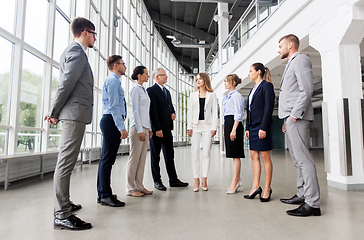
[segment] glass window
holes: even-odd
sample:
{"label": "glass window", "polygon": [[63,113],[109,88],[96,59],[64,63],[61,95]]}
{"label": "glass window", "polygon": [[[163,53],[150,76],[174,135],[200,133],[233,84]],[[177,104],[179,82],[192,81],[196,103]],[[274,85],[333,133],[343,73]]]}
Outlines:
{"label": "glass window", "polygon": [[[50,131],[49,135],[48,144],[48,149],[49,151],[53,151],[58,150],[60,146],[61,132],[59,131]],[[57,124],[60,125],[62,124]]]}
{"label": "glass window", "polygon": [[23,66],[21,86],[20,109],[19,126],[30,127],[40,127],[40,123],[42,122],[42,105],[43,97],[42,99],[44,68],[44,61],[24,50],[23,61]]}
{"label": "glass window", "polygon": [[6,137],[6,131],[8,131],[4,129],[0,129],[0,155],[4,155],[6,151],[4,150],[7,148],[5,139]]}
{"label": "glass window", "polygon": [[130,8],[130,0],[123,0],[124,4],[123,10],[123,14],[126,20],[127,19],[129,22]]}
{"label": "glass window", "polygon": [[108,15],[109,17],[108,10],[109,1],[104,1],[106,0],[102,1],[101,12],[102,10],[102,15],[103,19],[107,21]]}
{"label": "glass window", "polygon": [[129,46],[129,45],[128,42],[129,44],[128,38],[130,29],[129,26],[125,20],[126,19],[123,19],[123,23],[122,26],[123,30],[122,37],[122,41],[125,46]]}
{"label": "glass window", "polygon": [[59,61],[62,53],[68,45],[69,43],[70,25],[68,21],[57,11],[56,10],[55,27],[54,48],[54,53],[53,58],[54,60]]}
{"label": "glass window", "polygon": [[49,6],[48,1],[27,1],[26,8],[25,36],[25,42],[26,42],[40,51],[45,53],[46,47],[46,41],[48,10]]}
{"label": "glass window", "polygon": [[136,15],[135,8],[131,7],[131,14],[130,21],[130,25],[133,30],[136,30]]}
{"label": "glass window", "polygon": [[86,17],[86,0],[77,0],[76,3],[76,16],[81,17]]}
{"label": "glass window", "polygon": [[94,134],[90,133],[86,133],[85,146],[86,147],[92,147],[92,135]]}
{"label": "glass window", "polygon": [[100,32],[99,38],[100,46],[100,52],[105,56],[107,53],[107,49],[108,45],[107,42],[108,38],[107,29],[106,25],[101,21]]}
{"label": "glass window", "polygon": [[108,74],[107,71],[107,65],[105,60],[101,57],[100,58],[100,64],[99,71],[99,75],[98,82],[99,80],[99,85],[98,85],[100,89],[102,89],[104,81],[106,78]]}
{"label": "glass window", "polygon": [[129,49],[132,54],[135,54],[135,39],[136,37],[134,32],[132,31],[130,34],[130,47]]}
{"label": "glass window", "polygon": [[[70,17],[71,3],[71,1],[69,0],[63,0],[59,1],[59,0],[57,2],[57,6],[69,17]],[[28,1],[27,4],[30,2],[32,1]],[[38,0],[37,2],[39,2]]]}
{"label": "glass window", "polygon": [[11,33],[14,33],[14,25],[15,17],[16,5],[16,1],[2,1],[0,4],[0,27],[4,28],[6,30]]}
{"label": "glass window", "polygon": [[29,153],[36,152],[40,152],[40,144],[41,136],[40,131],[34,131],[24,130],[20,130],[18,133],[18,140],[17,153],[21,154],[22,153],[31,152]]}
{"label": "glass window", "polygon": [[[51,93],[51,104],[53,103],[57,90],[58,86],[60,83],[59,81],[60,73],[59,69],[55,67],[53,67],[52,76],[52,80],[51,84],[52,88]],[[51,129],[62,129],[62,124],[58,124],[56,125],[49,125]]]}
{"label": "glass window", "polygon": [[0,125],[6,125],[8,122],[9,114],[8,110],[9,106],[8,107],[9,101],[9,94],[11,94],[9,86],[11,81],[11,74],[12,58],[13,44],[5,39],[1,37],[0,38],[1,53],[0,64]]}

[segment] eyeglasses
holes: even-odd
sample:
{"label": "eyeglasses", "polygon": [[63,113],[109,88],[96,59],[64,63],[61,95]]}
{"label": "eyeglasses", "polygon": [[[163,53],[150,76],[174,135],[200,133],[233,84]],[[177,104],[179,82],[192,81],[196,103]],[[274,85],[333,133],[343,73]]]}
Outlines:
{"label": "eyeglasses", "polygon": [[124,65],[124,68],[126,66],[125,63],[114,63],[116,64],[120,64]]}
{"label": "eyeglasses", "polygon": [[94,34],[94,39],[96,39],[97,35],[97,33],[91,30],[85,29],[81,30],[84,31],[86,31],[90,33]]}

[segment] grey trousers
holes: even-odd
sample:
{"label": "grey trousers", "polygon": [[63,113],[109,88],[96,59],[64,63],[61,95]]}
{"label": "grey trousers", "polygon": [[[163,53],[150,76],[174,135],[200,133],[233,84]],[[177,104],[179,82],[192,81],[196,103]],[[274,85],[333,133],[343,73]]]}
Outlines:
{"label": "grey trousers", "polygon": [[68,218],[71,214],[70,199],[70,180],[71,174],[77,161],[77,160],[85,130],[85,123],[69,120],[62,120],[62,132],[60,144],[60,149],[54,174],[54,191],[55,197],[54,216],[60,219]]}
{"label": "grey trousers", "polygon": [[143,127],[143,131],[145,135],[145,141],[141,141],[137,132],[135,126],[130,129],[129,135],[130,137],[130,152],[129,159],[126,166],[127,179],[126,184],[126,190],[128,195],[136,190],[140,191],[144,189],[143,181],[145,165],[148,147],[149,145],[149,130]]}
{"label": "grey trousers", "polygon": [[309,150],[308,141],[309,143],[309,136],[308,131],[309,121],[303,120],[297,120],[295,124],[289,117],[285,119],[286,133],[288,140],[288,146],[291,157],[293,163],[296,168],[296,176],[298,192],[297,193],[297,197],[304,198],[306,203],[311,207],[318,208],[320,207],[320,192],[314,160]]}

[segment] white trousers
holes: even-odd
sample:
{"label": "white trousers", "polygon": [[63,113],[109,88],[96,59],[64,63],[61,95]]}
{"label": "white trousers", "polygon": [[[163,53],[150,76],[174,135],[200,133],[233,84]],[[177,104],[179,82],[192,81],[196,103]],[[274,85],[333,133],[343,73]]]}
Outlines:
{"label": "white trousers", "polygon": [[200,158],[201,152],[200,147],[202,147],[202,153],[203,157],[202,164],[202,171],[203,177],[207,177],[208,175],[210,164],[210,157],[212,142],[211,134],[211,130],[212,126],[205,124],[205,120],[200,120],[197,125],[194,124],[192,128],[193,132],[191,140],[192,162],[194,178],[199,178],[200,168]]}
{"label": "white trousers", "polygon": [[145,134],[145,141],[141,141],[137,132],[135,126],[130,129],[129,133],[130,141],[130,153],[126,168],[127,172],[127,180],[126,189],[127,194],[135,191],[136,190],[140,191],[144,189],[143,181],[145,165],[147,152],[149,144],[149,130],[143,127],[143,131]]}

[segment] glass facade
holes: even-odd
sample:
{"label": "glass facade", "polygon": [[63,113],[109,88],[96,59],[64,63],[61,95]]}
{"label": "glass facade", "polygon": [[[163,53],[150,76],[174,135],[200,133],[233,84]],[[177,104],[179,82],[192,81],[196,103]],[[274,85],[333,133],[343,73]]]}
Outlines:
{"label": "glass facade", "polygon": [[[193,87],[193,79],[179,74],[181,67],[155,28],[153,23],[142,0],[64,0],[50,1],[46,0],[30,1],[15,0],[0,3],[0,43],[1,47],[0,72],[0,155],[17,154],[35,152],[58,151],[62,125],[52,126],[43,121],[44,115],[48,113],[59,84],[59,59],[63,51],[73,40],[70,25],[74,17],[84,17],[89,19],[96,25],[97,40],[93,49],[88,49],[87,53],[94,77],[94,95],[93,122],[86,127],[86,131],[82,147],[101,147],[102,141],[102,136],[99,123],[103,113],[101,98],[103,82],[109,73],[106,64],[107,57],[113,54],[119,54],[123,56],[127,69],[125,76],[120,79],[125,92],[128,110],[128,118],[125,122],[128,130],[132,113],[129,93],[134,84],[130,77],[135,66],[142,65],[146,66],[150,72],[154,69],[161,67],[165,69],[168,75],[167,87],[170,91],[177,116],[173,133],[175,141],[188,141],[186,130],[187,99]],[[155,83],[151,78],[145,87],[149,87]],[[114,12],[120,17],[115,23]],[[128,144],[130,140],[124,139],[121,144]]]}

